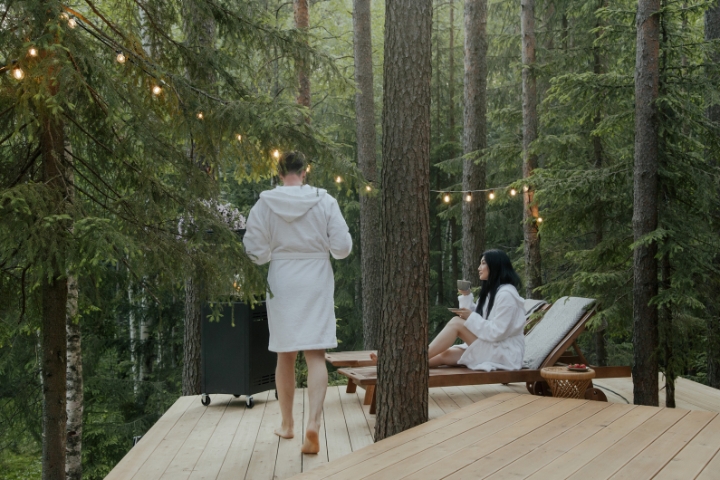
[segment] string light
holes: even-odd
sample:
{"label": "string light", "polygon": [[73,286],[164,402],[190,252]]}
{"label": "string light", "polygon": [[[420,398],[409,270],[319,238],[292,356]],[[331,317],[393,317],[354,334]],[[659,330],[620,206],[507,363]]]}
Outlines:
{"label": "string light", "polygon": [[529,190],[529,187],[526,185],[523,186],[523,191],[526,192],[530,191]]}
{"label": "string light", "polygon": [[67,23],[69,28],[74,29],[76,26],[76,20],[73,18],[69,18]]}
{"label": "string light", "polygon": [[472,200],[472,194],[470,193],[468,193],[465,198],[466,203],[467,202],[471,202]]}
{"label": "string light", "polygon": [[515,196],[517,193],[517,192],[514,188],[510,190],[510,194],[511,196]]}
{"label": "string light", "polygon": [[335,183],[340,183],[342,182],[342,178],[339,176],[337,176],[335,180],[337,182]]}
{"label": "string light", "polygon": [[279,159],[280,155],[280,154],[279,150],[276,149],[272,152],[272,156],[277,159]]}
{"label": "string light", "polygon": [[242,135],[240,134],[239,133],[236,137],[238,141],[238,142],[242,142]]}
{"label": "string light", "polygon": [[116,60],[118,63],[123,64],[126,62],[126,58],[123,52],[122,51],[118,51],[117,53]]}
{"label": "string light", "polygon": [[446,203],[450,203],[451,198],[449,194],[445,194],[443,198],[444,202]]}
{"label": "string light", "polygon": [[370,192],[372,189],[370,185],[366,185],[365,189],[366,189],[367,192]]}
{"label": "string light", "polygon": [[489,194],[489,199],[491,200],[495,199],[495,194],[492,190]]}
{"label": "string light", "polygon": [[204,119],[204,115],[203,112],[198,112],[197,115],[196,115],[199,120],[203,120]]}
{"label": "string light", "polygon": [[311,167],[309,164],[306,169],[306,172],[309,173],[311,169]]}
{"label": "string light", "polygon": [[64,12],[59,15],[59,19],[67,21],[69,18],[69,17],[66,12],[65,14]]}
{"label": "string light", "polygon": [[162,87],[158,86],[160,85],[156,85],[152,87],[152,94],[155,96],[159,96],[162,92]]}
{"label": "string light", "polygon": [[17,80],[21,80],[24,78],[25,74],[23,70],[19,67],[15,66],[12,71],[13,77]]}
{"label": "string light", "polygon": [[28,51],[28,55],[32,57],[36,57],[38,54],[38,50],[34,47],[30,47]]}
{"label": "string light", "polygon": [[543,221],[542,217],[538,217],[536,221],[538,223],[542,223]]}

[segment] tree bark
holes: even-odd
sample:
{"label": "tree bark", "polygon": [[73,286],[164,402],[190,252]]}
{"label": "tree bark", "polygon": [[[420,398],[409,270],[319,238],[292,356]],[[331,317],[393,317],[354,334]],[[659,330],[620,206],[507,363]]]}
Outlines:
{"label": "tree bark", "polygon": [[[530,153],[530,147],[537,137],[538,126],[537,105],[537,89],[535,73],[535,56],[536,46],[534,13],[535,9],[535,0],[521,0],[521,15],[522,61],[523,65],[522,78],[523,151],[523,178],[529,178],[538,164],[537,156]],[[532,188],[523,188],[524,213],[523,218],[526,294],[526,298],[538,298],[534,290],[542,285],[540,245],[537,220],[539,216],[538,208],[534,201],[534,192]]]}
{"label": "tree bark", "polygon": [[378,346],[379,356],[378,370],[376,442],[427,421],[428,411],[428,360],[427,355],[429,300],[429,194],[432,0],[386,0],[383,123],[383,218],[383,239],[385,243],[383,267],[383,304]]}
{"label": "tree bark", "polygon": [[81,336],[80,325],[78,317],[78,291],[77,278],[70,276],[68,281],[67,317],[66,322],[67,348],[67,378],[66,409],[67,413],[66,440],[66,478],[70,480],[80,480],[82,476],[82,438],[84,405],[82,363]]}
{"label": "tree bark", "polygon": [[355,97],[357,129],[357,159],[359,168],[372,190],[366,194],[360,194],[362,293],[363,336],[365,349],[375,349],[377,344],[376,337],[381,314],[382,302],[382,250],[380,197],[377,193],[378,184],[377,179],[376,144],[373,81],[371,20],[371,0],[354,0],[354,50],[355,78],[358,90]]}
{"label": "tree bark", "polygon": [[[297,71],[299,88],[297,100],[298,104],[309,108],[311,104],[310,89],[310,81],[307,66],[304,62],[299,61],[296,66]],[[309,25],[309,13],[308,0],[294,0],[294,15],[295,27],[299,30],[307,32]],[[310,117],[306,117],[307,122]]]}
{"label": "tree bark", "polygon": [[183,343],[184,347],[184,356],[182,382],[182,395],[186,396],[191,395],[196,395],[201,393],[201,324],[202,320],[201,307],[202,303],[200,290],[196,283],[198,279],[194,277],[186,279],[185,286],[185,320],[184,339]]}
{"label": "tree bark", "polygon": [[[65,480],[66,431],[66,364],[67,359],[66,328],[66,313],[68,293],[68,285],[64,267],[57,264],[57,258],[64,258],[66,253],[61,251],[50,261],[50,269],[42,282],[42,322],[43,402],[43,435],[42,476],[43,480]],[[44,111],[41,118],[41,143],[44,179],[56,205],[55,212],[59,214],[67,211],[68,184],[63,163],[65,145],[63,124]],[[69,225],[59,224],[56,235],[62,237]],[[56,82],[49,87],[52,95],[56,95],[60,88]],[[52,71],[47,75],[50,79],[54,75]]]}
{"label": "tree bark", "polygon": [[[634,241],[638,242],[658,227],[658,118],[656,102],[659,92],[659,41],[660,29],[659,20],[660,0],[639,0],[636,20],[637,28],[637,42],[635,76],[635,144],[633,222]],[[633,262],[634,281],[633,290],[633,332],[634,364],[632,369],[634,389],[634,404],[658,406],[658,309],[649,303],[658,293],[658,267],[656,258],[657,242],[635,246]]]}
{"label": "tree bark", "polygon": [[[465,34],[464,53],[464,99],[465,103],[464,120],[463,153],[472,157],[464,159],[463,168],[463,191],[469,191],[486,189],[486,168],[479,155],[487,146],[487,103],[486,98],[487,76],[487,0],[466,0],[464,11]],[[463,256],[462,275],[465,280],[469,280],[474,287],[479,286],[480,282],[477,271],[480,260],[485,249],[486,229],[486,194],[482,192],[472,193],[471,201],[462,200],[462,242]]]}
{"label": "tree bark", "polygon": [[[714,300],[708,301],[707,322],[707,381],[710,386],[720,389],[720,310],[716,300],[720,295],[720,281],[716,278],[712,284],[714,292],[709,296]],[[705,16],[705,40],[708,42],[720,40],[720,2],[715,2],[714,6],[707,9]],[[708,60],[709,65],[708,74],[716,85],[720,82],[718,71],[720,67],[720,55],[714,53]],[[707,112],[708,119],[716,125],[720,125],[720,104],[715,104],[708,107]],[[715,265],[720,269],[720,254],[715,258]],[[720,165],[718,158],[713,158],[710,162],[716,166]],[[720,200],[720,188],[716,188],[716,194]]]}

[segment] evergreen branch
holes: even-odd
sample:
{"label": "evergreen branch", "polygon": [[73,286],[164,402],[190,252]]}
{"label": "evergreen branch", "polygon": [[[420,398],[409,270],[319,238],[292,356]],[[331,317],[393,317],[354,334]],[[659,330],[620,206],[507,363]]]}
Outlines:
{"label": "evergreen branch", "polygon": [[21,295],[22,293],[21,302],[21,310],[18,321],[18,326],[22,322],[26,309],[26,301],[25,282],[26,272],[30,267],[29,263],[23,270],[21,276]]}
{"label": "evergreen branch", "polygon": [[[0,118],[2,117],[13,109],[18,104],[16,103],[9,107],[4,111],[0,113]],[[0,144],[2,143],[1,141]]]}
{"label": "evergreen branch", "polygon": [[[136,279],[140,285],[144,287],[149,294],[153,297],[158,305],[162,306],[162,302],[158,298],[152,291],[150,287],[143,278],[139,277],[133,270],[123,255],[119,255],[120,261],[126,266],[128,270]],[[117,248],[113,247],[117,254],[122,254]]]}
{"label": "evergreen branch", "polygon": [[[123,33],[119,30],[107,19],[103,15],[93,3],[92,1],[88,0],[84,0],[95,14],[112,30],[125,41],[129,44],[131,43],[130,40],[125,37]],[[83,16],[79,18],[84,18]]]}
{"label": "evergreen branch", "polygon": [[[117,192],[104,180],[102,176],[97,173],[92,167],[81,158],[69,150],[65,148],[65,152],[81,163],[94,175],[114,194],[115,194],[118,200],[123,197]],[[99,191],[104,194],[107,198],[111,198],[103,192],[93,184],[72,164],[73,169],[84,178]]]}
{"label": "evergreen branch", "polygon": [[72,53],[68,49],[67,54],[75,68],[83,84],[88,90],[95,101],[107,116],[108,113],[108,107],[102,100],[96,90],[91,87],[85,80],[79,67]]}
{"label": "evergreen branch", "polygon": [[14,131],[10,133],[0,141],[0,145],[1,145],[11,138],[15,133],[19,133],[20,132],[30,124],[29,122],[21,126],[20,129],[17,130],[17,132]]}
{"label": "evergreen branch", "polygon": [[6,18],[13,3],[13,0],[10,0],[7,5],[5,12],[4,12],[1,21],[0,19],[0,24],[1,26],[4,22]]}
{"label": "evergreen branch", "polygon": [[22,170],[15,181],[10,185],[10,189],[11,188],[18,184],[22,178],[25,174],[35,162],[42,152],[40,148],[38,148],[32,158],[28,162]]}

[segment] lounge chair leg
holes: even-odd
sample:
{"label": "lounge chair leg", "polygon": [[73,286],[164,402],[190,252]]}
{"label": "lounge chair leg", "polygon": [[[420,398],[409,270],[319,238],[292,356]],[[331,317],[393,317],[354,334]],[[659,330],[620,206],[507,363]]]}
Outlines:
{"label": "lounge chair leg", "polygon": [[607,402],[608,401],[607,397],[603,391],[595,387],[590,387],[585,391],[584,398],[588,400],[601,401]]}
{"label": "lounge chair leg", "polygon": [[367,385],[366,387],[366,391],[363,404],[366,405],[371,405],[375,390],[375,385]]}
{"label": "lounge chair leg", "polygon": [[347,383],[346,393],[355,393],[356,391],[357,385],[350,379],[348,379],[348,385]]}
{"label": "lounge chair leg", "polygon": [[376,414],[376,391],[373,387],[372,398],[372,399],[369,412],[371,414]]}

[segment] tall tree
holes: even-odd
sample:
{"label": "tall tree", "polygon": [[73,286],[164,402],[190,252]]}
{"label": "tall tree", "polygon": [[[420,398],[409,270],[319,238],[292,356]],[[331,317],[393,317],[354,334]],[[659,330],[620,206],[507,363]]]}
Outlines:
{"label": "tall tree", "polygon": [[[296,64],[299,88],[297,100],[300,105],[309,108],[311,104],[310,81],[308,67],[304,60],[299,60]],[[309,26],[309,9],[308,0],[294,0],[294,17],[295,27],[302,32],[307,34]],[[308,116],[305,121],[309,120]]]}
{"label": "tall tree", "polygon": [[[709,385],[720,389],[720,308],[717,304],[718,292],[720,292],[720,280],[714,275],[713,285],[716,293],[710,297],[713,299],[708,302],[707,316],[707,350],[706,354],[707,364],[707,380]],[[709,63],[708,74],[713,84],[718,84],[720,65],[720,48],[718,44],[720,40],[720,3],[715,2],[705,13],[705,41],[715,43],[709,56]],[[716,128],[720,128],[720,103],[712,103],[707,110],[707,116]],[[720,168],[720,159],[714,158],[710,163]],[[715,261],[715,265],[720,268],[720,254]],[[717,198],[720,202],[720,189],[716,189]],[[720,224],[716,219],[716,225]]]}
{"label": "tall tree", "polygon": [[373,350],[377,345],[376,336],[382,308],[382,248],[380,212],[380,197],[377,193],[377,178],[376,142],[373,82],[371,14],[371,0],[354,0],[353,22],[354,28],[354,53],[355,79],[358,91],[355,96],[357,141],[357,163],[370,188],[360,196],[360,210],[362,266],[362,308],[364,348]]}
{"label": "tall tree", "polygon": [[67,412],[66,439],[66,462],[65,466],[66,478],[70,480],[80,480],[82,476],[82,444],[84,400],[82,366],[81,331],[78,313],[78,285],[75,277],[68,276],[68,295],[66,328],[67,342],[67,379],[66,408]]}
{"label": "tall tree", "polygon": [[657,100],[659,91],[660,0],[639,0],[636,18],[635,113],[634,191],[633,210],[633,235],[635,243],[633,258],[633,353],[634,361],[632,370],[634,389],[634,404],[658,406],[658,308],[649,302],[658,294],[658,266],[656,256],[658,248],[655,240],[647,238],[658,227],[658,169],[659,165]]}
{"label": "tall tree", "polygon": [[[465,33],[464,74],[464,98],[465,102],[464,119],[463,151],[466,156],[463,166],[463,191],[484,190],[486,185],[486,167],[480,156],[487,146],[487,103],[486,99],[487,79],[487,0],[466,0],[464,12]],[[462,227],[463,264],[462,269],[463,278],[470,281],[473,286],[478,286],[480,281],[477,274],[478,264],[485,249],[486,227],[486,193],[476,192],[462,202]]]}
{"label": "tall tree", "polygon": [[[538,165],[537,155],[530,152],[531,144],[536,140],[538,132],[537,97],[536,64],[535,11],[535,0],[521,0],[521,26],[522,48],[522,96],[523,136],[522,140],[523,148],[523,178],[529,178]],[[537,221],[539,217],[538,208],[534,200],[534,189],[527,185],[523,189],[524,213],[523,218],[525,266],[526,298],[536,298],[540,294],[534,291],[542,285],[540,246]]]}
{"label": "tall tree", "polygon": [[383,137],[382,142],[383,164],[382,214],[384,248],[383,261],[383,303],[378,346],[379,357],[378,370],[376,440],[380,440],[427,421],[428,411],[428,360],[427,355],[429,300],[429,193],[432,0],[387,0],[386,5],[383,89]]}
{"label": "tall tree", "polygon": [[[215,48],[216,24],[208,4],[197,0],[183,0],[184,33],[189,54],[187,58],[187,74],[189,81],[204,88],[212,88],[215,80],[214,70],[205,68],[202,59],[209,57],[211,51]],[[185,310],[184,355],[182,387],[183,395],[196,395],[201,393],[201,345],[202,305],[207,294],[202,268],[195,264],[193,276],[185,280]],[[189,159],[205,172],[210,172],[208,160],[202,153],[204,149],[197,149],[197,143],[202,139],[190,138]],[[143,352],[147,353],[145,347],[141,324],[140,335]],[[145,355],[141,355],[140,371],[143,372],[142,363]],[[201,110],[195,115],[201,115]]]}

